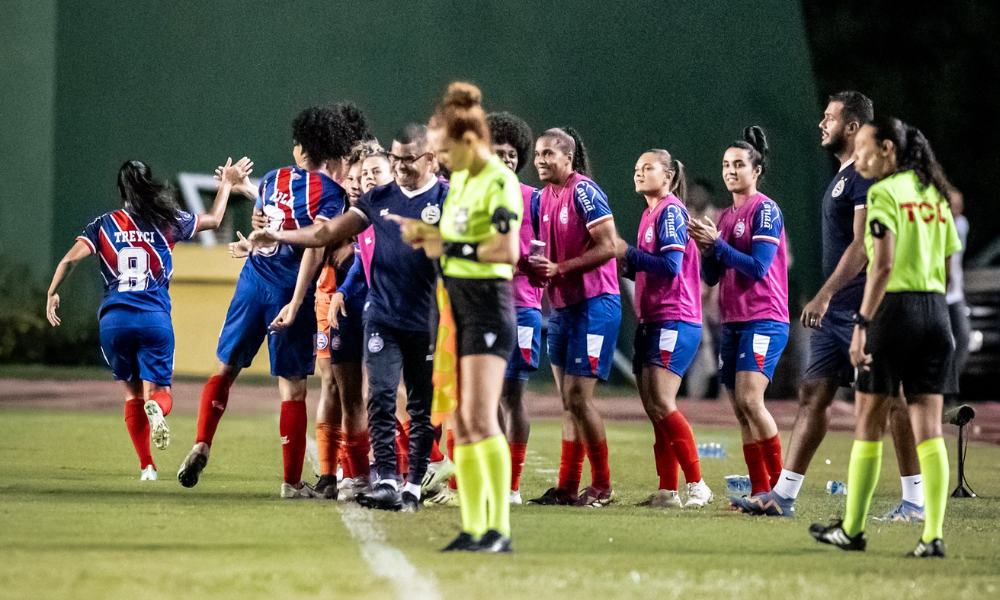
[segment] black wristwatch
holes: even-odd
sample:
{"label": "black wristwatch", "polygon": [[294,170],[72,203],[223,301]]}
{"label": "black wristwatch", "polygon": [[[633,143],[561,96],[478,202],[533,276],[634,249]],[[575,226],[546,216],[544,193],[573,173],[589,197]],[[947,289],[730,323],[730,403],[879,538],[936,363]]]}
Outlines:
{"label": "black wristwatch", "polygon": [[861,329],[866,329],[871,325],[871,321],[859,313],[861,312],[856,312],[853,318],[853,322]]}

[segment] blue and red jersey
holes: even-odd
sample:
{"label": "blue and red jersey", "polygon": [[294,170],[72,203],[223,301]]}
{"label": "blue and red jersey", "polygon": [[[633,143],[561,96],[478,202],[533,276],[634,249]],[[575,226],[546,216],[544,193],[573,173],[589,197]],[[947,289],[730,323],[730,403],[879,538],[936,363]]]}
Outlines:
{"label": "blue and red jersey", "polygon": [[[260,184],[255,210],[262,210],[269,223],[267,228],[273,231],[298,229],[333,218],[343,213],[347,194],[343,187],[324,174],[305,170],[298,167],[287,167],[274,170],[265,175]],[[244,267],[243,275],[251,277],[255,282],[277,288],[294,288],[304,249],[284,244],[279,244],[273,247],[264,248],[249,257]]]}
{"label": "blue and red jersey", "polygon": [[98,256],[104,284],[104,296],[100,309],[100,315],[112,306],[126,306],[148,311],[170,311],[171,305],[168,289],[172,274],[172,250],[176,241],[190,239],[198,230],[199,217],[183,211],[178,211],[176,224],[167,231],[161,231],[155,227],[138,222],[125,208],[102,215],[89,224],[77,239],[87,244],[91,251]]}

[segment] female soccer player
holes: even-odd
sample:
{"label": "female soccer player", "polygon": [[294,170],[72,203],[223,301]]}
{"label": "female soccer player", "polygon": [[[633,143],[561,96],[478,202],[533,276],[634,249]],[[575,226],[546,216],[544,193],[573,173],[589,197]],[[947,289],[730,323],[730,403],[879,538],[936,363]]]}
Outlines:
{"label": "female soccer player", "polygon": [[159,450],[169,445],[169,428],[165,420],[172,407],[171,390],[174,344],[168,288],[172,274],[172,249],[177,241],[191,239],[197,232],[217,228],[222,221],[232,189],[251,173],[252,162],[245,157],[233,165],[230,158],[220,170],[220,182],[212,212],[201,215],[193,215],[179,209],[171,192],[165,185],[154,180],[148,166],[137,160],[125,162],[119,170],[117,184],[123,207],[98,217],[83,232],[58,265],[48,291],[46,313],[51,326],[59,326],[61,321],[56,312],[60,305],[59,287],[80,260],[91,254],[99,255],[105,294],[99,312],[101,350],[116,379],[122,382],[125,392],[125,422],[140,462],[141,480],[157,480],[157,470],[150,453],[150,437]]}
{"label": "female soccer player", "polygon": [[758,191],[758,182],[765,169],[764,160],[769,149],[763,130],[753,125],[744,130],[743,139],[732,143],[724,155],[722,177],[733,198],[733,206],[722,211],[717,228],[711,219],[691,220],[688,230],[702,251],[705,279],[711,285],[719,284],[720,317],[723,325],[720,356],[720,377],[741,427],[744,454],[749,470],[753,495],[769,491],[776,482],[782,467],[780,441],[776,424],[764,404],[764,394],[788,338],[787,275],[786,247],[782,214],[776,203]]}
{"label": "female soccer player", "polygon": [[[178,472],[178,479],[184,487],[194,487],[208,461],[211,444],[229,399],[229,390],[242,370],[249,366],[266,338],[268,346],[272,376],[277,376],[281,404],[279,431],[281,437],[284,475],[279,496],[289,499],[315,497],[315,490],[300,480],[306,447],[306,377],[314,372],[314,337],[316,330],[313,295],[315,276],[324,256],[322,250],[302,250],[276,243],[249,256],[242,270],[219,339],[216,370],[204,387],[199,408],[196,442]],[[262,180],[255,208],[264,211],[269,230],[295,230],[342,215],[346,192],[337,182],[344,177],[345,159],[358,138],[363,115],[352,105],[333,107],[311,107],[301,112],[292,123],[294,165],[269,172]]]}
{"label": "female soccer player", "polygon": [[[546,244],[543,255],[531,256],[530,261],[538,277],[546,281],[552,310],[549,320],[548,350],[556,383],[563,401],[564,411],[561,462],[558,485],[531,502],[546,505],[604,506],[613,499],[604,422],[592,401],[597,379],[606,380],[610,373],[621,317],[621,306],[615,260],[617,235],[606,194],[588,177],[589,167],[584,146],[576,132],[568,128],[547,130],[536,142],[534,163],[540,178],[546,185],[540,196],[538,213],[539,239]],[[585,456],[590,458],[592,482],[578,498],[578,490]]]}
{"label": "female soccer player", "polygon": [[[511,451],[511,487],[510,500],[512,504],[522,504],[519,487],[530,431],[530,425],[523,397],[530,373],[537,370],[539,361],[542,317],[541,311],[542,285],[535,277],[529,261],[532,240],[537,239],[537,233],[531,223],[522,223],[520,230],[520,258],[515,269],[512,283],[517,320],[516,346],[509,358],[501,396],[502,423]],[[487,121],[490,132],[492,150],[516,175],[527,164],[534,139],[530,127],[521,118],[506,112],[488,114]],[[532,214],[532,203],[538,204],[539,190],[521,183],[520,188],[524,215]]]}
{"label": "female soccer player", "polygon": [[687,498],[684,507],[693,508],[701,507],[713,500],[713,494],[702,478],[699,459],[691,427],[676,407],[676,397],[684,374],[697,353],[702,331],[700,263],[697,245],[687,234],[689,215],[682,201],[687,195],[683,164],[673,158],[667,150],[655,149],[643,153],[635,164],[634,179],[636,192],[644,196],[648,208],[641,216],[636,247],[630,246],[622,240],[618,240],[618,259],[626,264],[626,276],[632,275],[635,280],[635,305],[638,322],[633,369],[639,382],[640,397],[647,414],[653,423],[656,442],[654,446],[655,461],[660,479],[659,490],[644,503],[650,506],[677,508],[682,506],[677,490],[679,465],[683,469],[687,483]]}
{"label": "female soccer player", "polygon": [[816,540],[847,550],[864,550],[867,543],[864,533],[868,509],[879,478],[884,433],[892,398],[902,392],[909,406],[924,490],[925,518],[923,534],[909,557],[945,557],[942,531],[949,483],[949,464],[941,429],[943,394],[951,391],[954,383],[948,375],[954,349],[945,292],[948,275],[948,257],[962,248],[947,199],[951,187],[922,132],[892,117],[878,117],[861,129],[856,138],[855,165],[861,176],[878,180],[869,190],[865,245],[869,263],[863,301],[856,317],[850,352],[853,364],[859,369],[856,397],[858,418],[848,470],[848,494],[844,520],[835,520],[828,526],[813,524],[809,530]]}
{"label": "female soccer player", "polygon": [[459,404],[455,414],[455,458],[463,531],[443,551],[511,552],[509,512],[510,452],[499,424],[498,411],[507,360],[515,345],[516,323],[511,284],[515,264],[518,259],[519,229],[523,207],[517,178],[491,150],[489,131],[479,89],[469,83],[452,83],[432,122],[442,124],[445,132],[436,156],[451,170],[451,189],[442,211],[439,229],[415,220],[400,219],[405,239],[431,256],[440,256],[446,288],[450,297],[456,329],[459,364]]}

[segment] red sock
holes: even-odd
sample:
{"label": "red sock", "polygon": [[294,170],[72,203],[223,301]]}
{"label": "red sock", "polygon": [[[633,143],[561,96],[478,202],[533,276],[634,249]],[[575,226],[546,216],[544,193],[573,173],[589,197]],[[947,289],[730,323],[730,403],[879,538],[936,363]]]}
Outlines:
{"label": "red sock", "polygon": [[213,376],[208,380],[203,389],[199,407],[197,427],[196,443],[204,443],[211,446],[219,422],[228,405],[230,384],[228,379],[221,376]]}
{"label": "red sock", "polygon": [[151,456],[150,447],[150,429],[148,420],[144,410],[144,401],[137,398],[125,400],[124,411],[124,420],[135,450],[139,458],[141,470],[152,464],[156,468]]}
{"label": "red sock", "polygon": [[397,472],[403,476],[409,472],[409,421],[402,423],[396,420],[396,440]]}
{"label": "red sock", "polygon": [[158,391],[150,395],[150,400],[152,400],[158,404],[165,418],[170,412],[172,408],[172,397],[170,393],[163,391]]}
{"label": "red sock", "polygon": [[562,440],[560,467],[557,488],[564,491],[575,497],[578,495],[580,483],[582,476],[583,464],[586,454],[586,447],[582,442]]}
{"label": "red sock", "polygon": [[662,427],[663,431],[684,474],[687,483],[696,483],[702,479],[700,468],[700,463],[692,430],[685,418],[679,411],[674,411],[665,418],[658,421],[657,426]]}
{"label": "red sock", "polygon": [[678,486],[679,464],[675,456],[672,448],[661,427],[654,426],[655,440],[654,451],[657,473],[659,477],[659,489],[677,491]]}
{"label": "red sock", "polygon": [[444,455],[441,451],[439,442],[436,437],[433,441],[430,458],[430,462],[439,462],[445,459]]}
{"label": "red sock", "polygon": [[279,424],[279,433],[281,437],[284,472],[284,482],[297,486],[301,481],[302,472],[306,446],[307,416],[306,405],[304,401],[282,401]]}
{"label": "red sock", "polygon": [[344,478],[354,478],[354,474],[351,462],[348,458],[349,445],[348,438],[349,437],[346,433],[342,435],[340,447],[340,464],[342,468]]}
{"label": "red sock", "polygon": [[751,484],[751,496],[770,491],[770,486],[768,470],[765,463],[760,446],[755,442],[743,445],[743,450],[746,463],[748,467]]}
{"label": "red sock", "polygon": [[[455,442],[453,430],[447,428],[446,435],[446,446],[447,454],[450,460],[454,461],[454,452]],[[452,476],[448,482],[448,487],[453,490],[457,490],[457,480],[455,476]]]}
{"label": "red sock", "polygon": [[335,475],[337,466],[340,456],[341,444],[343,436],[341,427],[337,425],[331,425],[327,423],[316,423],[316,436],[321,475]]}
{"label": "red sock", "polygon": [[777,484],[783,467],[780,437],[777,434],[771,438],[756,443],[760,447],[763,459],[769,474],[769,484],[772,489]]}
{"label": "red sock", "polygon": [[586,445],[586,452],[591,464],[591,486],[598,489],[605,490],[611,489],[610,476],[610,470],[608,462],[608,451],[607,440],[605,439],[600,442]]}
{"label": "red sock", "polygon": [[525,443],[510,443],[511,463],[511,491],[518,491],[519,487],[520,479],[524,464],[527,444]]}
{"label": "red sock", "polygon": [[353,478],[369,476],[370,468],[368,457],[370,449],[370,439],[368,429],[359,433],[347,435],[347,461]]}

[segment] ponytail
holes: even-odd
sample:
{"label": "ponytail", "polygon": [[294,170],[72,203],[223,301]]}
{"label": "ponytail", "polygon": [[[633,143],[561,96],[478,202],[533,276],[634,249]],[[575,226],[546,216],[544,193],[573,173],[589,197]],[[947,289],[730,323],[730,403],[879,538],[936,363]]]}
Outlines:
{"label": "ponytail", "polygon": [[687,195],[687,183],[683,163],[673,158],[671,154],[666,150],[662,149],[651,149],[646,152],[654,154],[665,172],[672,173],[668,188],[668,192],[674,195],[682,201],[686,203]]}
{"label": "ponytail", "polygon": [[557,147],[563,152],[567,154],[572,154],[572,169],[581,175],[590,177],[590,164],[588,155],[582,139],[577,131],[571,127],[566,126],[546,130],[542,137],[549,137],[554,138],[557,142]]}
{"label": "ponytail", "polygon": [[908,125],[897,118],[878,116],[869,124],[875,131],[875,139],[879,144],[889,139],[893,144],[896,155],[897,172],[913,170],[921,185],[925,187],[933,185],[944,200],[948,201],[952,188],[927,139],[919,129]]}
{"label": "ponytail", "polygon": [[124,207],[138,223],[158,229],[160,233],[172,240],[177,230],[177,219],[179,208],[171,188],[153,179],[150,168],[138,159],[124,162],[119,171],[117,185]]}
{"label": "ponytail", "polygon": [[760,168],[760,179],[763,175],[766,167],[766,163],[765,159],[770,150],[769,145],[764,132],[758,125],[749,126],[744,129],[742,139],[733,142],[729,147],[742,149],[747,151],[752,165],[756,168]]}

